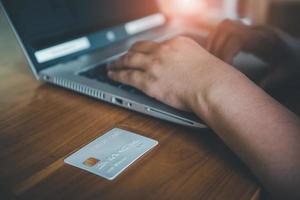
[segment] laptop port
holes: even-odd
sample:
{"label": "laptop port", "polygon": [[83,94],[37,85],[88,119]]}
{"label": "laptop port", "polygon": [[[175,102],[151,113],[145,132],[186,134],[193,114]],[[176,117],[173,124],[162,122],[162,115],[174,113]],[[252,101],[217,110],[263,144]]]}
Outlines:
{"label": "laptop port", "polygon": [[119,98],[114,98],[113,97],[112,102],[118,104],[119,105],[123,105],[123,100]]}

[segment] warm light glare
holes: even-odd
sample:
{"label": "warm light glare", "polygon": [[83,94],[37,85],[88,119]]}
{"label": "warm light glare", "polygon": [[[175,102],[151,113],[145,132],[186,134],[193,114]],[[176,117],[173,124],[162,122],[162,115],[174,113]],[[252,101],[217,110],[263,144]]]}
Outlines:
{"label": "warm light glare", "polygon": [[199,8],[200,10],[202,6],[200,2],[201,2],[203,1],[195,0],[177,0],[178,3],[176,4],[180,7],[178,7],[179,12],[181,10],[182,13],[188,13],[198,11],[199,13]]}
{"label": "warm light glare", "polygon": [[188,16],[199,15],[199,13],[203,10],[205,5],[203,0],[159,0],[160,5],[163,12],[167,15],[173,17]]}

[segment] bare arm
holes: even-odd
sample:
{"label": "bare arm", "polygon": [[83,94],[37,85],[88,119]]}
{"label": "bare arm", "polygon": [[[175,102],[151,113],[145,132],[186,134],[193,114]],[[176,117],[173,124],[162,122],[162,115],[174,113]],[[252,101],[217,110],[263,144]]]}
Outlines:
{"label": "bare arm", "polygon": [[[219,93],[213,92],[209,95],[208,106],[211,111],[206,118],[211,124],[219,135],[247,164],[260,179],[265,186],[279,199],[288,198],[288,194],[296,199],[300,198],[295,192],[300,186],[300,170],[299,165],[300,161],[300,151],[299,147],[300,139],[300,127],[299,119],[292,113],[266,94],[260,89],[244,78],[238,78],[238,84],[233,87],[223,85],[219,85]],[[256,55],[270,64],[273,69],[271,73],[260,83],[265,87],[277,81],[291,81],[299,78],[299,62],[298,58],[299,52],[299,41],[295,40],[284,33],[270,27],[256,26],[245,26],[239,22],[227,20],[217,27],[216,31],[210,35],[206,48],[214,54],[227,62],[232,63],[234,56],[242,50],[247,51]],[[224,125],[215,122],[217,121],[223,121]],[[234,105],[229,108],[225,105],[229,106]],[[238,94],[235,90],[239,90]]]}
{"label": "bare arm", "polygon": [[[292,113],[269,96],[263,91],[243,76],[237,75],[237,76],[214,86],[210,89],[204,101],[200,98],[196,98],[193,104],[193,110],[207,122],[223,140],[249,167],[273,196],[275,199],[300,199],[300,195],[299,191],[300,185],[300,123],[299,118]],[[204,108],[198,106],[205,105]]]}
{"label": "bare arm", "polygon": [[113,79],[134,86],[155,98],[178,109],[193,111],[200,116],[249,167],[274,197],[279,198],[281,197],[299,199],[300,195],[299,187],[300,183],[300,123],[298,117],[279,104],[237,70],[210,54],[196,43],[189,39],[181,37],[161,43],[146,41],[135,44],[128,53],[109,67],[109,76]]}

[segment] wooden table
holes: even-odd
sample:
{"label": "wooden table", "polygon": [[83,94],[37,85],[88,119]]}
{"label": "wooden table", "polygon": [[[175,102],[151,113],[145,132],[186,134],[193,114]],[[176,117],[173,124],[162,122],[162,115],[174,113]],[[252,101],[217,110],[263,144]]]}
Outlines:
{"label": "wooden table", "polygon": [[[195,130],[165,122],[120,108],[56,87],[36,81],[33,77],[16,41],[5,20],[0,15],[0,189],[0,199],[28,199],[32,200],[41,199],[136,199],[240,199],[254,199],[260,191],[258,183],[241,161],[230,151],[214,133],[208,130]],[[159,145],[153,150],[135,163],[123,173],[114,181],[109,181],[71,166],[64,164],[63,159],[76,150],[92,141],[114,127],[118,127],[136,132],[159,141]]]}

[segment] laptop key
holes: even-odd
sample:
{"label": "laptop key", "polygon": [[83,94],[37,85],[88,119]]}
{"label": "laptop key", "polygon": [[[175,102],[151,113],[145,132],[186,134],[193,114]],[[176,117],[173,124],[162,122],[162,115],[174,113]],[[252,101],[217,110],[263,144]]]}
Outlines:
{"label": "laptop key", "polygon": [[107,70],[106,68],[107,64],[103,64],[88,70],[80,73],[79,75],[86,77],[90,79],[93,79],[103,83],[109,84],[109,85],[117,87],[120,89],[124,90],[133,94],[142,94],[142,92],[131,86],[127,85],[111,80],[107,75]]}

